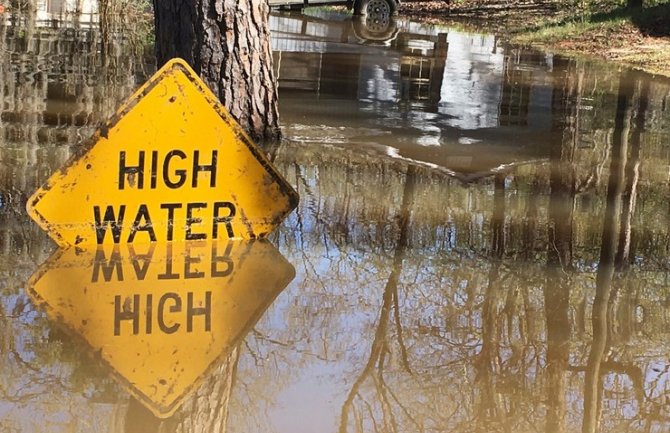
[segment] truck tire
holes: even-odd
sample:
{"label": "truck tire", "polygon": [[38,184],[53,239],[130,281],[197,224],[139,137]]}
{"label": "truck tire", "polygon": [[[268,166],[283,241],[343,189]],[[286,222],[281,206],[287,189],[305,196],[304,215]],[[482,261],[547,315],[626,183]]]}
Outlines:
{"label": "truck tire", "polygon": [[371,22],[364,16],[355,16],[352,20],[352,27],[354,34],[359,41],[364,44],[374,44],[385,43],[394,39],[395,39],[399,31],[395,20],[393,17],[387,22]]}
{"label": "truck tire", "polygon": [[396,0],[357,0],[354,5],[354,14],[384,21],[388,20],[391,16],[396,14],[398,6]]}

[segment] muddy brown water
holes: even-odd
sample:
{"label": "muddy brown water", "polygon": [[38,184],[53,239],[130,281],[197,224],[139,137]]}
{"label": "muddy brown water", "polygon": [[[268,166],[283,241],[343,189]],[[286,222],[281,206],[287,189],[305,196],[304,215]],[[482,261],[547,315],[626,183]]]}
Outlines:
{"label": "muddy brown water", "polygon": [[[106,58],[98,55],[96,25],[16,17],[0,27],[0,321],[0,431],[15,432],[262,432],[538,432],[668,432],[670,422],[670,82],[630,70],[508,46],[494,36],[400,19],[381,29],[342,13],[316,11],[309,14],[274,13],[271,22],[284,142],[266,150],[301,197],[299,207],[264,244],[201,244],[173,251],[161,246],[92,255],[56,252],[55,244],[29,220],[24,210],[25,201],[153,70],[150,56],[130,38],[112,38]],[[212,295],[208,311],[192,303]]]}

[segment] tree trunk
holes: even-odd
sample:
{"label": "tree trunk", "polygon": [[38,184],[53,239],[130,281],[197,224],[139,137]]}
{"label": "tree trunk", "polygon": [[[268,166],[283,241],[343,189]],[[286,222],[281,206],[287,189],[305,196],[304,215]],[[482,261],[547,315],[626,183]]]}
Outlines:
{"label": "tree trunk", "polygon": [[185,400],[180,408],[170,418],[164,419],[158,418],[139,402],[133,398],[130,400],[125,420],[125,433],[225,433],[227,426],[230,399],[235,379],[240,350],[238,346],[224,359],[220,360],[220,364],[210,374],[209,379],[200,385],[192,395]]}
{"label": "tree trunk", "polygon": [[227,425],[229,404],[235,380],[240,350],[238,346],[217,368],[211,379],[204,383],[200,387],[183,405],[174,417],[177,422],[173,432],[179,433],[222,433],[226,431]]}
{"label": "tree trunk", "polygon": [[547,337],[546,372],[547,376],[546,399],[547,410],[545,432],[560,433],[566,431],[566,406],[568,399],[566,393],[566,373],[569,363],[569,356],[571,327],[569,318],[571,281],[570,273],[573,268],[573,225],[576,190],[576,178],[573,160],[574,149],[576,144],[575,136],[578,126],[577,107],[572,103],[580,94],[580,82],[574,62],[563,58],[559,58],[555,60],[556,70],[563,71],[554,85],[552,97],[553,130],[550,152],[550,184],[548,237],[547,252],[547,278],[543,290]]}
{"label": "tree trunk", "polygon": [[280,135],[278,124],[277,95],[273,71],[268,18],[269,10],[266,0],[154,0],[157,63],[159,67],[173,57],[181,57],[189,63],[253,140],[270,143],[279,139]]}
{"label": "tree trunk", "polygon": [[[640,161],[641,139],[645,127],[647,110],[649,105],[650,82],[646,75],[639,74],[639,78],[636,81],[639,86],[638,107],[630,139],[630,154],[626,168],[626,185],[623,198],[624,202],[623,213],[621,220],[621,228],[619,236],[619,244],[615,262],[616,270],[620,272],[626,271],[630,263],[630,253],[632,233],[632,220],[635,209],[637,196],[637,189],[640,173],[639,174]],[[628,92],[633,93],[632,89]],[[631,76],[627,74],[626,77]]]}
{"label": "tree trunk", "polygon": [[627,75],[621,77],[614,125],[611,160],[607,191],[607,203],[603,225],[602,239],[598,269],[596,277],[596,292],[592,309],[593,340],[588,358],[584,381],[584,414],[581,433],[595,433],[600,431],[600,417],[602,401],[602,386],[601,368],[605,357],[608,340],[608,305],[611,294],[622,209],[622,203],[630,126],[631,97],[626,81]]}

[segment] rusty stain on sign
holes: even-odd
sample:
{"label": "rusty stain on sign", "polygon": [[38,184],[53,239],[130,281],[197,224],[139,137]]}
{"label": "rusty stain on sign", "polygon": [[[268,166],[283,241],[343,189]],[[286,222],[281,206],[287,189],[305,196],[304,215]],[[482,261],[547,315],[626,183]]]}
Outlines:
{"label": "rusty stain on sign", "polygon": [[297,205],[299,196],[237,124],[191,68],[182,59],[173,59],[160,70],[125,103],[106,125],[99,129],[80,151],[27,201],[28,214],[61,246],[238,238],[258,238],[270,233]]}

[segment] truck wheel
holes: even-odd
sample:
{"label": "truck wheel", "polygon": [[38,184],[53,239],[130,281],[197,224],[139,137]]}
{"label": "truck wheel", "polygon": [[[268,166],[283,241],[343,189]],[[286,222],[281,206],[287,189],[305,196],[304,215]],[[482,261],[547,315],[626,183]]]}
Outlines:
{"label": "truck wheel", "polygon": [[395,38],[399,31],[395,19],[393,18],[385,22],[371,22],[364,16],[357,16],[352,18],[352,26],[354,34],[359,40],[362,43],[366,44],[385,43]]}
{"label": "truck wheel", "polygon": [[354,6],[354,14],[357,15],[365,16],[369,19],[384,21],[388,21],[392,15],[396,14],[397,8],[397,4],[395,0],[357,0]]}

